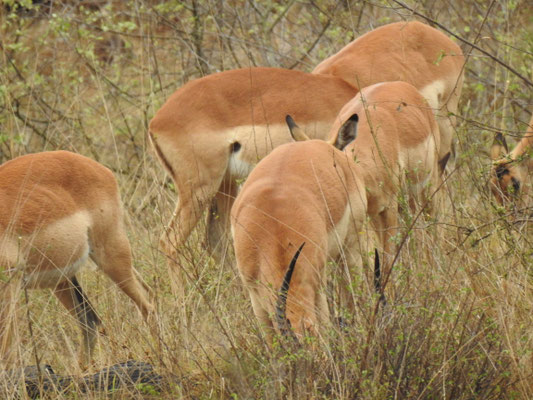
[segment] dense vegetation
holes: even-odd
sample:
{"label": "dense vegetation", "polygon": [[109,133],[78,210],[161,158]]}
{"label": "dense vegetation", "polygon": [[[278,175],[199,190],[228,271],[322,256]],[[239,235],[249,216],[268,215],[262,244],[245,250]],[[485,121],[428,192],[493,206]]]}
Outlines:
{"label": "dense vegetation", "polygon": [[[267,1],[244,0],[126,1],[98,0],[84,1],[62,0],[41,2],[3,0],[0,21],[0,162],[31,152],[64,149],[87,155],[112,169],[119,180],[136,267],[152,289],[159,313],[160,337],[153,336],[132,303],[101,275],[88,270],[80,277],[103,322],[106,334],[99,342],[95,365],[104,366],[129,359],[149,361],[171,383],[160,394],[147,387],[113,393],[114,398],[148,397],[159,398],[286,398],[437,399],[525,399],[533,397],[533,240],[528,210],[511,218],[508,211],[494,204],[486,184],[491,163],[488,153],[494,132],[503,132],[511,142],[524,132],[532,110],[533,6],[528,0],[364,1],[311,0]],[[456,134],[459,152],[456,168],[447,181],[444,206],[432,217],[413,218],[405,214],[406,240],[387,288],[388,306],[380,309],[372,292],[371,257],[352,282],[356,310],[345,332],[332,332],[330,344],[320,343],[318,352],[302,349],[289,352],[283,345],[267,348],[235,269],[214,264],[204,249],[204,229],[198,227],[182,254],[191,262],[187,272],[194,282],[180,302],[171,293],[165,259],[158,249],[158,240],[175,204],[174,188],[150,148],[146,134],[149,120],[172,92],[189,80],[218,71],[247,66],[271,66],[308,70],[361,34],[389,22],[415,19],[426,22],[454,36],[468,59]],[[19,300],[18,321],[20,364],[35,364],[36,358],[64,373],[76,373],[76,353],[79,342],[77,324],[48,292],[33,291]],[[101,398],[96,392],[88,398]]]}

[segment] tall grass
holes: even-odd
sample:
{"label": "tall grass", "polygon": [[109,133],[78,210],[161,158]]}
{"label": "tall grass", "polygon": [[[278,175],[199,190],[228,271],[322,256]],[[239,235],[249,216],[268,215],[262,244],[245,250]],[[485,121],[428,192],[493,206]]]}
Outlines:
{"label": "tall grass", "polygon": [[[166,98],[186,81],[210,73],[244,66],[265,65],[308,70],[357,36],[384,23],[415,18],[395,2],[310,1],[268,2],[204,0],[154,2],[133,1],[76,3],[65,0],[18,8],[8,1],[1,12],[0,137],[0,162],[35,151],[65,149],[88,155],[112,169],[119,180],[136,267],[153,290],[160,327],[160,337],[153,336],[132,303],[101,274],[85,273],[80,279],[103,322],[106,333],[99,338],[94,369],[132,358],[152,363],[170,384],[157,395],[142,387],[113,393],[113,398],[220,398],[503,399],[525,399],[533,397],[533,254],[530,209],[516,217],[494,204],[486,187],[490,165],[488,151],[494,132],[502,131],[509,137],[520,137],[532,109],[531,86],[504,66],[510,66],[531,81],[533,54],[533,6],[524,0],[411,2],[407,5],[494,56],[500,63],[460,42],[468,60],[457,128],[459,159],[445,189],[445,205],[432,216],[421,217],[407,233],[407,239],[386,289],[389,303],[380,308],[371,289],[371,258],[352,277],[354,311],[345,330],[334,329],[309,348],[291,349],[281,341],[269,349],[235,269],[214,264],[204,249],[204,227],[197,228],[182,253],[188,262],[185,268],[191,280],[183,300],[173,296],[165,260],[158,248],[159,238],[177,200],[172,185],[147,144],[147,123]],[[76,322],[47,291],[32,291],[18,301],[16,347],[19,365],[35,364],[36,358],[63,374],[77,373],[76,354],[80,341]],[[329,288],[336,315],[344,314]],[[0,387],[13,397],[17,389]],[[89,393],[87,398],[102,398],[102,393]],[[60,398],[74,395],[55,393]]]}

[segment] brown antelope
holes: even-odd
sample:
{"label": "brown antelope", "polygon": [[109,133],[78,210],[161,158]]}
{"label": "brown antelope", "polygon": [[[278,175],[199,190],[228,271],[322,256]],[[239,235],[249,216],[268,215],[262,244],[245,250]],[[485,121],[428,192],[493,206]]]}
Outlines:
{"label": "brown antelope", "polygon": [[[274,326],[270,316],[275,314],[276,292],[282,285],[287,268],[291,263],[294,270],[287,298],[287,317],[295,332],[300,336],[306,329],[318,335],[318,328],[328,323],[329,317],[327,301],[324,290],[326,261],[344,255],[349,266],[359,265],[361,261],[358,238],[366,217],[367,200],[363,181],[359,178],[358,167],[347,154],[320,140],[310,140],[305,142],[291,143],[279,147],[261,161],[251,173],[238,196],[232,210],[232,229],[238,269],[251,298],[254,313],[262,324],[269,329],[269,335]],[[298,248],[303,242],[307,243],[298,258],[296,254]]]}
{"label": "brown antelope", "polygon": [[[233,206],[231,222],[238,268],[251,297],[254,311],[259,320],[268,327],[274,327],[270,317],[274,312],[274,291],[281,286],[289,263],[295,268],[288,294],[287,317],[296,333],[301,334],[305,328],[317,333],[317,327],[328,321],[328,310],[323,289],[326,260],[338,258],[342,254],[349,269],[360,262],[359,236],[364,230],[364,223],[368,215],[375,227],[386,255],[392,254],[393,244],[391,239],[398,229],[398,207],[397,198],[401,186],[405,184],[414,195],[420,193],[427,184],[438,182],[438,150],[440,138],[436,121],[426,101],[412,85],[404,82],[386,82],[365,88],[341,110],[332,127],[330,142],[311,140],[283,145],[264,158],[250,174]],[[297,140],[307,140],[307,134],[289,121],[292,136]],[[306,243],[296,264],[296,249],[302,242]]]}
{"label": "brown antelope", "polygon": [[135,303],[146,319],[153,309],[147,298],[146,287],[137,279],[132,266],[130,245],[122,221],[123,212],[116,180],[110,170],[88,158],[65,151],[56,151],[32,154],[16,158],[0,166],[0,268],[2,279],[0,283],[0,359],[5,362],[10,352],[10,341],[16,298],[20,288],[51,288],[61,303],[78,319],[83,335],[83,344],[80,354],[80,364],[84,367],[90,360],[96,337],[96,327],[101,322],[84,293],[75,275],[90,257]]}
{"label": "brown antelope", "polygon": [[491,157],[494,162],[491,173],[490,186],[492,193],[500,204],[506,204],[519,198],[524,198],[531,190],[531,177],[533,170],[533,160],[532,156],[533,148],[533,115],[532,115],[528,128],[523,137],[516,146],[513,151],[509,152],[505,139],[501,133],[497,134],[491,149]]}
{"label": "brown antelope", "polygon": [[[310,138],[326,139],[329,129],[341,107],[357,93],[357,87],[337,77],[271,68],[249,68],[213,74],[188,83],[174,93],[154,116],[149,127],[151,141],[161,162],[174,181],[178,197],[176,208],[162,241],[168,256],[175,256],[177,248],[184,244],[206,207],[210,206],[208,221],[208,243],[211,247],[217,244],[228,228],[229,214],[239,180],[247,176],[255,164],[277,146],[290,141],[284,122],[286,113],[292,115]],[[447,102],[448,108],[454,111],[462,83],[462,57],[460,49],[446,36],[420,23],[391,24],[396,29],[403,25],[401,33],[390,36],[390,28],[380,28],[356,40],[350,47],[356,54],[352,63],[362,87],[380,82],[404,77],[431,99],[430,106],[437,107],[440,102],[434,101],[434,97]],[[406,32],[412,31],[416,34],[412,39]],[[314,71],[327,72],[324,66]]]}
{"label": "brown antelope", "polygon": [[408,22],[397,22],[380,27],[361,36],[321,63],[312,72],[316,74],[327,74],[339,77],[357,87],[366,87],[381,81],[405,81],[415,86],[426,99],[437,116],[441,138],[439,157],[441,161],[450,151],[453,157],[453,148],[452,144],[456,113],[463,83],[463,69],[465,61],[461,48],[447,36],[441,32],[427,25],[417,21]]}

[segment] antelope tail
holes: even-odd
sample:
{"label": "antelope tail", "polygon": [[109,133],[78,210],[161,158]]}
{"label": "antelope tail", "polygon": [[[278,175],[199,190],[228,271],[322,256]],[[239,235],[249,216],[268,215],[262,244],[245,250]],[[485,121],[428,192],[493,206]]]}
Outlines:
{"label": "antelope tail", "polygon": [[301,251],[305,244],[305,241],[298,249],[292,259],[283,280],[278,296],[276,304],[276,318],[278,326],[282,335],[285,336],[289,336],[296,340],[296,337],[293,331],[292,332],[290,321],[287,319],[286,314],[287,297],[291,279],[296,263]]}
{"label": "antelope tail", "polygon": [[374,286],[376,293],[380,294],[380,296],[379,301],[384,303],[382,304],[386,304],[386,299],[384,294],[383,291],[381,280],[381,270],[380,265],[379,254],[377,249],[375,249],[375,254],[374,275]]}
{"label": "antelope tail", "polygon": [[97,315],[92,305],[89,301],[82,289],[75,275],[71,280],[72,284],[74,288],[76,307],[76,313],[78,320],[82,326],[86,329],[90,330],[95,331],[96,326],[101,324],[101,321]]}
{"label": "antelope tail", "polygon": [[148,132],[150,141],[151,142],[156,153],[156,154],[161,161],[165,168],[172,178],[176,177],[175,176],[174,170],[171,164],[168,159],[163,152],[161,148],[158,144],[156,140],[155,135],[150,131]]}

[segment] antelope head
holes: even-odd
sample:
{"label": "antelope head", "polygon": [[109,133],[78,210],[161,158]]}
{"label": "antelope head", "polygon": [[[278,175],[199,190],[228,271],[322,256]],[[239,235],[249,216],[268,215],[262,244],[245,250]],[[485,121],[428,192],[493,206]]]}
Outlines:
{"label": "antelope head", "polygon": [[528,171],[533,165],[533,160],[529,159],[526,149],[528,147],[523,142],[530,137],[525,136],[513,151],[509,152],[506,141],[502,134],[497,133],[491,148],[491,157],[493,161],[489,185],[492,192],[498,203],[502,205],[517,201],[523,192],[524,184],[528,176]]}

